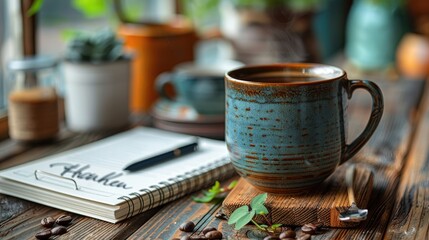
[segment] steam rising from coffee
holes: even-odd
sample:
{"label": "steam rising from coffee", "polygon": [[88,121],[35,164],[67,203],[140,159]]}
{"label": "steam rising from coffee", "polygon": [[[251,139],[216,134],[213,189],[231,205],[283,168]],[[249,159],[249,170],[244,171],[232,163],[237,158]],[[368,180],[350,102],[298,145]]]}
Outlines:
{"label": "steam rising from coffee", "polygon": [[312,52],[314,48],[312,43],[311,18],[310,14],[299,13],[295,13],[286,8],[279,7],[263,10],[243,7],[235,7],[230,4],[222,4],[221,9],[222,22],[221,25],[222,31],[226,38],[231,41],[236,51],[236,58],[248,64],[259,64],[277,62],[291,62],[318,61]]}

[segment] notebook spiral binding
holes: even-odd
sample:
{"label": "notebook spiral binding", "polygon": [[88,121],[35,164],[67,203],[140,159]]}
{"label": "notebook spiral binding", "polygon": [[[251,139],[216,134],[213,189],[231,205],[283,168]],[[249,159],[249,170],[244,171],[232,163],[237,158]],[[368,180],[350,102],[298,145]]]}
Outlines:
{"label": "notebook spiral binding", "polygon": [[179,198],[187,194],[198,190],[214,183],[215,180],[222,180],[233,175],[235,171],[228,158],[224,158],[220,160],[208,165],[184,174],[168,179],[168,181],[163,181],[155,185],[150,186],[149,188],[141,189],[137,192],[133,192],[127,195],[117,198],[125,201],[128,207],[127,214],[121,219],[125,219],[136,215]]}

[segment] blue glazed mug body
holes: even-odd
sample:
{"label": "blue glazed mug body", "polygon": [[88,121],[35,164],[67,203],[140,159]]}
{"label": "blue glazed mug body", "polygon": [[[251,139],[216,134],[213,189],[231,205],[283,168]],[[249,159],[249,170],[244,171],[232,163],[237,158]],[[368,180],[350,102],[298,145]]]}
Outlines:
{"label": "blue glazed mug body", "polygon": [[[337,67],[315,64],[286,64],[267,65],[244,67],[228,72],[225,79],[226,95],[226,141],[232,163],[236,170],[244,179],[257,188],[264,191],[276,193],[293,193],[300,192],[315,186],[332,174],[338,165],[351,158],[368,140],[376,128],[382,116],[383,100],[381,91],[375,84],[369,81],[355,80],[348,80],[345,72]],[[346,144],[347,140],[347,102],[356,88],[363,88],[371,94],[373,101],[373,108],[368,125],[359,137],[350,144]]]}

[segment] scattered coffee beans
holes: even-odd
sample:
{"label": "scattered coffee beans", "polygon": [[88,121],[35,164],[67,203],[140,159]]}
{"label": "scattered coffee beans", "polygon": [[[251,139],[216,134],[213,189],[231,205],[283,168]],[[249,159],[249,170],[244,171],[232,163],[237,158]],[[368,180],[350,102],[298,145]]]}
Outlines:
{"label": "scattered coffee beans", "polygon": [[41,225],[47,228],[49,228],[53,227],[55,223],[59,225],[55,227],[54,228],[45,230],[38,233],[34,236],[38,239],[48,239],[53,235],[61,235],[67,232],[67,228],[64,226],[67,226],[72,221],[72,217],[67,215],[62,215],[55,220],[51,217],[46,217],[41,220]]}
{"label": "scattered coffee beans", "polygon": [[213,227],[206,227],[206,228],[202,230],[202,234],[204,235],[209,232],[212,231],[216,231],[217,229]]}
{"label": "scattered coffee beans", "polygon": [[37,233],[35,236],[37,239],[41,239],[41,240],[45,239],[49,239],[52,234],[51,230],[44,230],[42,231]]}
{"label": "scattered coffee beans", "polygon": [[191,221],[184,223],[180,225],[179,229],[182,231],[187,232],[192,232],[195,226],[195,224]]}
{"label": "scattered coffee beans", "polygon": [[222,239],[223,236],[221,232],[216,230],[212,231],[210,231],[205,234],[205,237],[209,239]]}
{"label": "scattered coffee beans", "polygon": [[61,235],[67,232],[67,228],[63,226],[57,226],[51,229],[52,236],[53,235]]}
{"label": "scattered coffee beans", "polygon": [[45,217],[47,218],[43,218],[41,221],[41,225],[47,228],[51,228],[54,225],[55,221],[52,217]]}
{"label": "scattered coffee beans", "polygon": [[295,231],[291,230],[287,230],[283,232],[279,235],[279,237],[280,239],[293,238],[297,237],[296,236],[296,235]]}
{"label": "scattered coffee beans", "polygon": [[56,219],[56,223],[59,225],[66,226],[72,221],[72,217],[67,215],[63,215],[61,216]]}

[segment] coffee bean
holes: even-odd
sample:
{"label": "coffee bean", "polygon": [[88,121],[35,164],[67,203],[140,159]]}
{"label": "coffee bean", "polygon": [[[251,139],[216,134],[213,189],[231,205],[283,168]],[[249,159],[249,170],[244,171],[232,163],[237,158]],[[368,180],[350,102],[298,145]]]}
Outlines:
{"label": "coffee bean", "polygon": [[[206,240],[207,238],[203,235],[195,235],[191,236],[185,235],[186,236],[182,236],[182,238],[179,239],[181,240]],[[174,240],[176,239],[171,239]],[[177,240],[179,240],[178,238]]]}
{"label": "coffee bean", "polygon": [[194,235],[189,237],[191,238],[189,239],[194,240],[207,240],[208,238],[203,235]]}
{"label": "coffee bean", "polygon": [[67,228],[63,226],[57,226],[51,229],[52,235],[61,235],[67,232]]}
{"label": "coffee bean", "polygon": [[202,234],[204,234],[204,235],[209,232],[212,231],[216,231],[217,229],[213,227],[206,227],[206,228],[202,230]]}
{"label": "coffee bean", "polygon": [[72,217],[67,215],[63,215],[61,216],[56,219],[56,223],[59,225],[66,226],[72,221]]}
{"label": "coffee bean", "polygon": [[314,223],[310,223],[316,227],[316,230],[320,230],[323,225],[323,222],[318,222]]}
{"label": "coffee bean", "polygon": [[304,224],[307,226],[311,228],[315,231],[316,231],[320,228],[321,224],[320,226],[312,223],[307,223],[309,224]]}
{"label": "coffee bean", "polygon": [[49,239],[52,234],[51,230],[44,230],[42,231],[37,233],[35,236],[37,239]]}
{"label": "coffee bean", "polygon": [[195,224],[191,221],[184,223],[180,225],[179,230],[186,232],[192,232],[195,226]]}
{"label": "coffee bean", "polygon": [[43,218],[41,221],[41,225],[47,228],[51,228],[54,225],[55,221],[52,217],[45,217],[47,218]]}
{"label": "coffee bean", "polygon": [[310,240],[311,239],[311,235],[309,234],[304,234],[300,235],[297,239],[298,240]]}
{"label": "coffee bean", "polygon": [[277,240],[280,238],[273,236],[269,236],[271,235],[267,236],[262,240]]}
{"label": "coffee bean", "polygon": [[209,239],[222,239],[223,236],[221,232],[216,230],[212,231],[210,231],[205,234],[205,238],[206,237]]}
{"label": "coffee bean", "polygon": [[311,234],[311,235],[315,233],[316,231],[316,229],[314,227],[310,226],[307,224],[305,224],[305,225],[301,227],[302,232],[307,234]]}
{"label": "coffee bean", "polygon": [[296,235],[295,231],[291,230],[287,230],[283,232],[282,232],[279,237],[280,239],[289,238],[295,238],[296,236]]}
{"label": "coffee bean", "polygon": [[282,226],[281,228],[281,232],[284,232],[289,230],[293,230],[293,228],[286,226]]}
{"label": "coffee bean", "polygon": [[280,238],[280,240],[296,240],[296,238]]}
{"label": "coffee bean", "polygon": [[221,212],[217,212],[219,213],[216,213],[215,217],[219,219],[226,220],[227,220],[227,216],[223,213]]}

